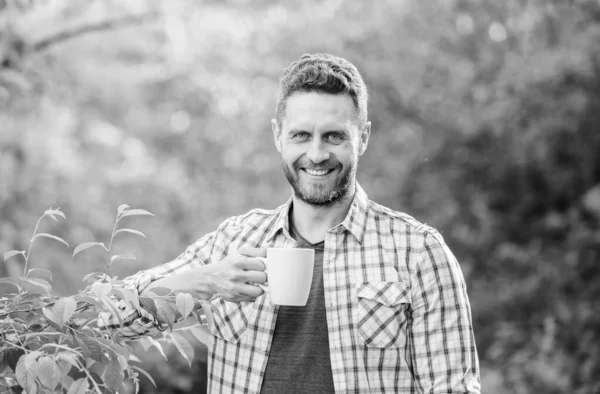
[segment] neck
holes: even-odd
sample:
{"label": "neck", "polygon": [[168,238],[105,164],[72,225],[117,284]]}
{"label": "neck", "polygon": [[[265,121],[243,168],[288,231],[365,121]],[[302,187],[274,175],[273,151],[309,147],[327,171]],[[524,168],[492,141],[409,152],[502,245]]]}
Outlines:
{"label": "neck", "polygon": [[292,219],[296,230],[301,236],[311,243],[315,243],[323,241],[325,237],[325,233],[330,229],[341,223],[345,218],[350,208],[356,190],[353,188],[351,193],[330,205],[326,206],[317,206],[306,203],[293,195],[293,206],[291,219]]}

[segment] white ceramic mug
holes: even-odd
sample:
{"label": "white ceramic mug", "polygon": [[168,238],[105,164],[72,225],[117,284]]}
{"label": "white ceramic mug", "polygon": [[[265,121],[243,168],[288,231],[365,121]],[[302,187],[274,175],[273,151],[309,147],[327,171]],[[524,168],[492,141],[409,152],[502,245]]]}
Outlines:
{"label": "white ceramic mug", "polygon": [[310,291],[312,280],[314,264],[314,249],[286,248],[267,248],[267,258],[259,258],[266,264],[267,282],[268,288],[264,290],[269,293],[272,305],[305,306],[307,302]]}

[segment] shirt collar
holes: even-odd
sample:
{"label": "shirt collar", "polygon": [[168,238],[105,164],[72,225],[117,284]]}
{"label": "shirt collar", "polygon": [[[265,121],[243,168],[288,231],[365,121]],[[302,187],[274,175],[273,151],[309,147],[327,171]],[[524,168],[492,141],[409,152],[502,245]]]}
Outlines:
{"label": "shirt collar", "polygon": [[[341,226],[353,234],[359,243],[362,243],[366,229],[368,206],[368,195],[356,181],[355,195],[348,213],[343,221],[336,228]],[[279,208],[278,212],[273,225],[267,234],[266,241],[268,243],[272,242],[275,236],[282,230],[286,236],[291,238],[289,226],[289,214],[292,203],[292,197],[290,197],[286,203]]]}
{"label": "shirt collar", "polygon": [[267,234],[266,239],[266,243],[271,243],[277,234],[282,230],[287,236],[291,238],[289,227],[289,223],[288,218],[293,199],[290,197],[287,202],[283,205],[279,207],[278,212],[271,228]]}
{"label": "shirt collar", "polygon": [[362,243],[366,229],[367,223],[368,201],[368,197],[366,193],[356,181],[356,186],[355,195],[349,211],[341,225],[354,235],[358,242]]}

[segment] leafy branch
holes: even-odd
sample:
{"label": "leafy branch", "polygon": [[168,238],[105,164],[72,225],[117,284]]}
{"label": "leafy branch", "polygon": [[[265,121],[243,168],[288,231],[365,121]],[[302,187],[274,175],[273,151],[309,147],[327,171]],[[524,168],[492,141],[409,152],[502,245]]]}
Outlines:
{"label": "leafy branch", "polygon": [[[52,296],[52,273],[42,269],[29,269],[30,256],[34,243],[41,238],[49,238],[67,245],[67,241],[51,234],[38,232],[44,217],[67,219],[60,209],[47,209],[37,222],[27,251],[12,250],[4,254],[5,261],[20,255],[26,260],[22,278],[0,278],[0,284],[10,284],[14,290],[0,297],[0,392],[19,390],[41,393],[52,392],[71,394],[118,392],[126,381],[133,381],[137,393],[141,374],[154,383],[151,376],[135,363],[139,361],[133,354],[128,338],[123,335],[123,311],[135,311],[139,314],[143,308],[150,312],[161,327],[169,327],[170,331],[161,334],[160,341],[150,337],[136,339],[144,349],[155,346],[166,359],[161,343],[172,343],[190,364],[194,358],[194,347],[180,331],[185,329],[200,341],[206,343],[208,331],[202,324],[212,324],[212,314],[217,311],[209,302],[194,299],[190,294],[175,294],[169,289],[157,288],[141,297],[124,282],[108,275],[109,266],[118,259],[134,259],[134,255],[110,255],[118,234],[133,234],[147,238],[140,230],[120,226],[125,218],[132,216],[155,216],[150,212],[140,209],[132,209],[126,204],[119,206],[108,245],[98,242],[86,242],[75,247],[73,257],[91,247],[100,246],[106,253],[106,266],[104,272],[94,272],[83,277],[89,286],[79,294],[63,297]],[[109,326],[113,321],[119,321],[118,326]],[[186,325],[176,323],[183,319]]]}
{"label": "leafy branch", "polygon": [[125,217],[132,216],[154,216],[154,214],[142,209],[130,209],[129,205],[124,204],[118,207],[118,210],[111,235],[108,247],[106,247],[104,243],[98,242],[86,242],[77,246],[73,253],[73,257],[74,257],[81,252],[94,246],[100,246],[107,252],[107,262],[104,274],[104,278],[106,278],[108,274],[108,270],[114,261],[118,259],[122,259],[135,260],[135,256],[132,254],[116,255],[110,255],[115,237],[118,233],[130,233],[139,235],[146,238],[145,234],[137,230],[126,228],[117,230],[118,222]]}

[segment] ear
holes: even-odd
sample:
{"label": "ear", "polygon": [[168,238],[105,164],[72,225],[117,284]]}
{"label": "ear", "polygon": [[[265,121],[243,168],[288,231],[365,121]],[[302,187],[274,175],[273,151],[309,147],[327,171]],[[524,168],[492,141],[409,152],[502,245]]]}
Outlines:
{"label": "ear", "polygon": [[273,134],[274,142],[277,149],[280,154],[281,152],[281,130],[276,119],[272,119],[271,121]]}
{"label": "ear", "polygon": [[360,131],[360,135],[359,137],[360,139],[359,144],[358,155],[361,156],[363,155],[367,148],[371,130],[371,123],[369,120]]}

